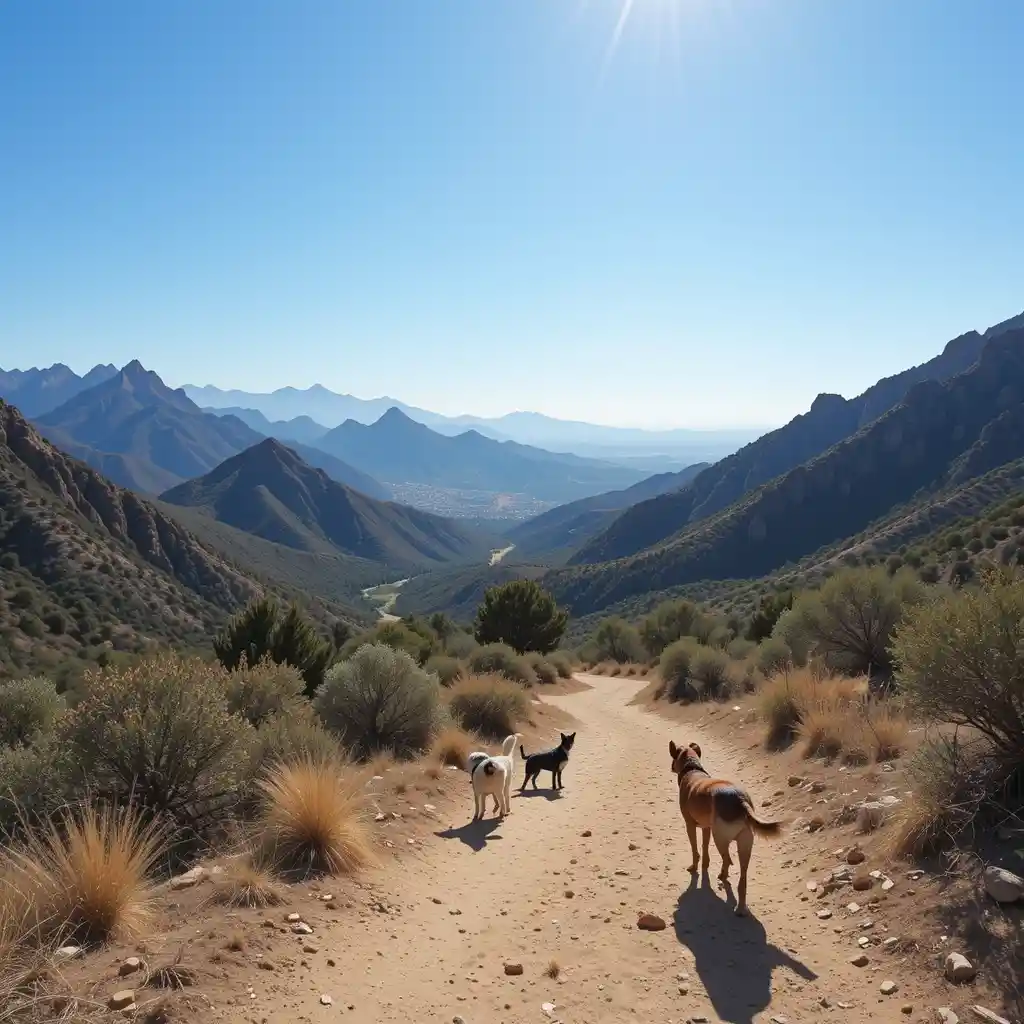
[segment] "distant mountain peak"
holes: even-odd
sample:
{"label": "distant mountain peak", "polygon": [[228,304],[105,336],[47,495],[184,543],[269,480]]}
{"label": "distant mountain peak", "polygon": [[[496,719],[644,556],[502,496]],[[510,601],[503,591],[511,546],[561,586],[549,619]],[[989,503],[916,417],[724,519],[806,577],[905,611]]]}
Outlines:
{"label": "distant mountain peak", "polygon": [[401,410],[398,406],[392,406],[376,421],[376,425],[383,426],[419,427],[423,427],[423,425],[418,423]]}
{"label": "distant mountain peak", "polygon": [[815,398],[810,408],[810,413],[821,413],[831,409],[840,409],[846,407],[847,401],[843,396],[832,393],[820,393]]}

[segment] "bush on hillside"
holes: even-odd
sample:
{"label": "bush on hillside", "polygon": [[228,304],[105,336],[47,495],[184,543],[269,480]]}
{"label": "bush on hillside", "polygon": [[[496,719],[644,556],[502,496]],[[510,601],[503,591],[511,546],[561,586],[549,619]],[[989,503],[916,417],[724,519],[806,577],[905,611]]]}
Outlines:
{"label": "bush on hillside", "polygon": [[789,647],[781,637],[772,636],[765,639],[758,646],[756,659],[759,670],[767,677],[786,670],[793,665],[794,660]]}
{"label": "bush on hillside", "polygon": [[537,652],[530,652],[525,657],[535,675],[538,682],[542,684],[552,684],[556,682],[558,677],[557,671],[552,663],[542,655]]}
{"label": "bush on hillside", "polygon": [[378,623],[374,628],[351,639],[343,649],[341,655],[343,659],[351,657],[357,650],[366,645],[385,645],[397,651],[404,651],[419,665],[424,665],[434,652],[436,644],[433,638],[424,634],[421,630],[411,628],[410,623],[403,621],[389,621]]}
{"label": "bush on hillside", "polygon": [[643,647],[653,656],[660,655],[670,644],[692,634],[695,626],[701,617],[700,609],[692,602],[686,600],[662,602],[642,622],[639,632]]}
{"label": "bush on hillside", "polygon": [[66,720],[62,732],[77,786],[95,798],[138,805],[148,815],[166,816],[199,829],[209,822],[209,817],[236,799],[241,771],[246,764],[253,730],[243,719],[227,710],[228,674],[219,665],[163,653],[141,659],[129,667],[111,667],[86,674],[83,698]]}
{"label": "bush on hillside", "polygon": [[449,706],[451,713],[464,729],[492,739],[502,739],[516,731],[517,724],[526,718],[529,710],[529,699],[523,688],[500,674],[471,676],[461,679],[451,688]]}
{"label": "bush on hillside", "polygon": [[742,637],[737,637],[730,642],[726,649],[729,658],[735,661],[743,661],[756,652],[757,648],[757,644]]}
{"label": "bush on hillside", "polygon": [[794,667],[802,667],[806,665],[811,652],[812,640],[798,610],[794,608],[783,612],[779,618],[769,640],[773,644],[777,643],[782,646],[774,648],[778,650],[785,649],[788,653],[788,660]]}
{"label": "bush on hillside", "polygon": [[883,567],[842,570],[829,578],[819,591],[802,594],[789,614],[796,617],[809,639],[812,651],[823,656],[831,667],[852,674],[891,675],[893,661],[888,648],[894,631],[906,612],[923,600],[924,591],[917,579],[907,571],[890,577]]}
{"label": "bush on hillside", "polygon": [[691,678],[697,686],[702,698],[717,699],[727,696],[730,689],[729,658],[723,651],[707,646],[701,646],[696,651],[691,662],[690,671]]}
{"label": "bush on hillside", "polygon": [[52,733],[65,709],[64,699],[57,693],[54,683],[41,675],[25,679],[9,681],[0,681],[0,746],[29,745],[38,735]]}
{"label": "bush on hillside", "polygon": [[357,759],[364,760],[379,752],[387,751],[398,757],[409,757],[427,748],[441,714],[441,692],[436,678],[423,670],[408,653],[394,649],[384,644],[368,644],[361,647],[348,659],[333,666],[314,698],[314,707],[324,724]]}
{"label": "bush on hillside", "polygon": [[696,700],[699,695],[691,674],[691,670],[696,644],[689,638],[675,641],[662,651],[659,663],[658,671],[665,685],[664,693],[667,698],[674,701],[687,701]]}
{"label": "bush on hillside", "polygon": [[457,659],[447,655],[436,654],[428,658],[424,666],[426,671],[437,676],[443,686],[449,686],[458,679],[464,670],[463,664]]}
{"label": "bush on hillside", "polygon": [[915,711],[927,719],[974,727],[1010,762],[1024,763],[1024,579],[1006,570],[986,571],[977,589],[947,591],[933,601],[911,608],[896,633],[892,646],[902,691]]}
{"label": "bush on hillside", "polygon": [[297,668],[287,664],[278,664],[267,656],[259,664],[249,667],[244,658],[237,669],[229,674],[227,681],[226,694],[228,708],[232,713],[240,716],[254,726],[259,726],[272,716],[285,713],[304,703],[305,681]]}
{"label": "bush on hillside", "polygon": [[493,643],[475,649],[468,662],[471,672],[478,674],[488,674],[499,673],[523,685],[533,685],[536,681],[536,676],[528,661],[505,644]]}
{"label": "bush on hillside", "polygon": [[569,656],[563,652],[559,651],[555,651],[548,655],[547,660],[555,669],[559,677],[565,679],[571,678],[573,673],[573,664]]}
{"label": "bush on hillside", "polygon": [[479,646],[473,635],[461,629],[457,628],[448,635],[444,643],[444,652],[448,655],[464,661],[469,658],[472,653]]}
{"label": "bush on hillside", "polygon": [[647,653],[636,628],[621,618],[615,617],[603,620],[596,629],[587,653],[599,662],[612,661],[622,664],[645,661]]}
{"label": "bush on hillside", "polygon": [[285,712],[273,715],[262,722],[257,730],[251,746],[248,777],[253,780],[261,777],[272,765],[284,762],[295,762],[308,757],[318,761],[344,759],[344,750],[336,737],[325,729],[310,705],[304,704]]}
{"label": "bush on hillside", "polygon": [[0,746],[0,836],[9,836],[21,830],[22,826],[36,824],[46,819],[73,796],[67,785],[71,774],[66,754],[56,734],[39,734],[30,745]]}
{"label": "bush on hillside", "polygon": [[794,595],[792,591],[787,591],[782,593],[765,595],[759,598],[756,609],[752,617],[746,634],[748,639],[758,643],[770,637],[781,615],[792,607],[794,602]]}
{"label": "bush on hillside", "polygon": [[557,606],[552,596],[533,580],[517,579],[487,590],[476,614],[474,634],[480,644],[502,643],[511,646],[519,655],[531,650],[546,653],[555,649],[563,636],[568,622],[568,614]]}

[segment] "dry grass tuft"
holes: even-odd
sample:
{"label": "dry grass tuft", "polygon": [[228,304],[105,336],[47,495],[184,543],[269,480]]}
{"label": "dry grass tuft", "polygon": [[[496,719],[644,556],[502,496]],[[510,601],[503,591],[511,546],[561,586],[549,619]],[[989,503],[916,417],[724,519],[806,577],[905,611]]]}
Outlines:
{"label": "dry grass tuft", "polygon": [[256,909],[282,905],[285,899],[282,889],[264,865],[257,864],[248,856],[236,860],[223,876],[216,880],[214,891],[208,902],[230,907]]}
{"label": "dry grass tuft", "polygon": [[465,769],[468,756],[477,746],[474,737],[464,730],[455,726],[446,726],[435,736],[430,752],[430,759],[442,765],[448,765]]}
{"label": "dry grass tuft", "polygon": [[544,972],[545,976],[553,980],[557,979],[559,977],[561,970],[560,966],[556,960],[552,959],[547,966]]}
{"label": "dry grass tuft", "polygon": [[264,805],[260,824],[262,829],[255,862],[284,872],[346,874],[372,863],[375,859],[371,831],[366,818],[365,788],[362,777],[353,767],[335,760],[306,758],[299,761],[277,766],[259,783]]}
{"label": "dry grass tuft", "polygon": [[133,937],[142,933],[152,918],[153,885],[149,876],[163,849],[163,832],[154,825],[145,825],[134,811],[88,808],[77,814],[68,814],[37,831],[30,832],[24,845],[6,853],[0,875],[3,893],[0,897],[0,932],[22,931],[22,941],[42,944],[62,939],[89,943]]}
{"label": "dry grass tuft", "polygon": [[465,729],[489,738],[500,739],[516,731],[518,723],[526,719],[529,711],[529,696],[522,686],[499,674],[473,676],[461,679],[449,691],[449,707],[453,716]]}

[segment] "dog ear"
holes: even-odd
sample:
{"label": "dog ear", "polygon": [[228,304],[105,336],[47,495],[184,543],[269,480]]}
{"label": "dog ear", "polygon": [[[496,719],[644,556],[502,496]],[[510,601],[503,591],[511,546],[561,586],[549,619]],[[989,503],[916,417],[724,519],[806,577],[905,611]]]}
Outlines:
{"label": "dog ear", "polygon": [[701,748],[698,743],[692,741],[689,745],[696,753],[699,759],[702,755]]}
{"label": "dog ear", "polygon": [[674,761],[679,749],[675,743],[675,742],[670,740],[669,747],[670,755]]}

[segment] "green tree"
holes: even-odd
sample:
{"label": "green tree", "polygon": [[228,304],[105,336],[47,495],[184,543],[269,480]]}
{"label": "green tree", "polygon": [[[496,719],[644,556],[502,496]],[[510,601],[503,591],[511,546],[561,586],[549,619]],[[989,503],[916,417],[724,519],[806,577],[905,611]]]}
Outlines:
{"label": "green tree", "polygon": [[476,614],[474,633],[478,644],[505,643],[521,654],[530,651],[548,652],[556,648],[567,626],[568,614],[557,606],[552,596],[532,580],[518,579],[488,589]]}
{"label": "green tree", "polygon": [[645,661],[647,654],[639,633],[636,628],[621,618],[615,617],[603,620],[599,625],[593,639],[594,652],[598,661],[614,661],[620,664]]}
{"label": "green tree", "polygon": [[683,637],[691,635],[701,616],[701,612],[697,605],[687,600],[661,602],[644,620],[640,627],[640,637],[646,650],[653,656],[660,655],[665,648]]}
{"label": "green tree", "polygon": [[765,595],[758,600],[757,606],[747,631],[747,638],[758,643],[770,636],[781,615],[792,607],[794,602],[794,595],[792,591],[781,593]]}

